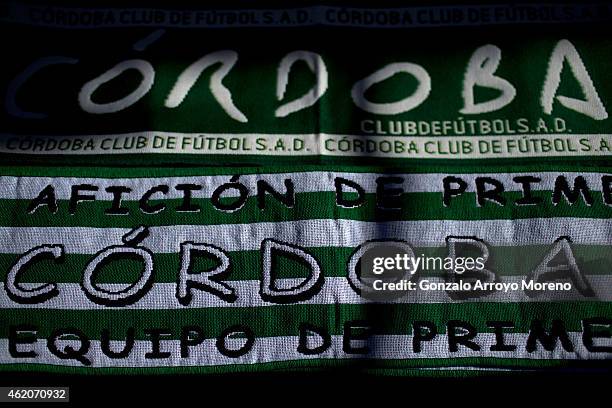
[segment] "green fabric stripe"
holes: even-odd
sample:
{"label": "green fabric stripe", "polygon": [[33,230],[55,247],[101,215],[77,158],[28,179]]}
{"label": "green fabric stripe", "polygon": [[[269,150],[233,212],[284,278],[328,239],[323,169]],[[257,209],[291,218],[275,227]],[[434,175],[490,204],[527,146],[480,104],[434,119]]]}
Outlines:
{"label": "green fabric stripe", "polygon": [[[525,276],[538,265],[550,249],[552,245],[534,245],[515,247],[490,247],[490,256],[486,266],[500,276]],[[64,262],[58,265],[52,261],[42,261],[31,265],[21,277],[21,282],[37,282],[77,283],[81,281],[83,272],[88,262],[92,259],[94,255],[74,254],[66,254]],[[589,245],[573,245],[572,250],[582,273],[588,275],[605,275],[612,274],[612,255],[607,246]],[[354,248],[341,247],[337,248],[306,248],[319,261],[325,277],[342,277],[347,276],[346,266]],[[229,281],[240,280],[261,280],[261,267],[262,259],[259,251],[238,251],[228,253],[232,263],[232,271],[225,279]],[[118,260],[107,265],[99,277],[98,283],[132,283],[138,278],[141,268],[140,262],[125,260]],[[173,254],[154,254],[155,270],[155,282],[160,283],[164,282],[173,283],[177,280],[180,258],[179,253]],[[295,278],[305,276],[305,271],[296,267],[296,263],[281,257],[276,271],[278,278]],[[4,281],[11,267],[21,255],[14,254],[0,254],[0,279]],[[415,255],[435,256],[446,257],[448,252],[444,246],[439,248],[415,248]],[[194,260],[194,271],[209,269],[214,266],[213,261],[200,257]],[[423,271],[420,276],[441,276],[443,271]]]}
{"label": "green fabric stripe", "polygon": [[394,305],[372,304],[349,305],[345,304],[327,305],[306,305],[302,304],[249,308],[221,308],[154,310],[61,310],[5,309],[0,318],[0,338],[7,338],[9,325],[31,324],[38,327],[38,336],[44,338],[60,326],[78,328],[92,339],[100,338],[101,329],[110,328],[112,338],[122,339],[129,327],[136,327],[136,338],[145,338],[142,328],[170,328],[174,338],[178,338],[182,325],[198,325],[204,328],[206,337],[215,337],[228,327],[235,324],[248,325],[258,337],[298,335],[300,322],[306,322],[327,329],[333,334],[341,334],[345,322],[351,320],[366,320],[377,326],[378,334],[410,334],[411,323],[418,320],[427,320],[437,323],[439,332],[445,332],[444,324],[449,320],[463,320],[469,322],[482,332],[489,331],[485,322],[493,320],[514,321],[516,332],[528,332],[532,319],[541,319],[547,322],[553,319],[561,319],[569,331],[581,331],[581,319],[612,315],[612,302],[534,302],[530,303],[399,304]]}
{"label": "green fabric stripe", "polygon": [[[27,162],[33,165],[48,165],[50,160],[60,166],[87,166],[94,162],[98,166],[125,166],[125,162],[133,167],[140,166],[148,170],[151,163],[161,166],[193,166],[200,167],[208,163],[225,164],[225,170],[217,171],[211,174],[235,174],[231,169],[241,167],[264,168],[266,173],[270,172],[268,167],[273,160],[275,165],[290,168],[298,159],[300,164],[317,168],[321,166],[336,168],[343,166],[373,166],[381,168],[394,168],[398,169],[413,166],[412,173],[431,172],[438,172],[445,168],[443,164],[444,159],[384,158],[361,156],[350,157],[330,156],[309,156],[296,158],[295,156],[272,156],[204,155],[170,154],[157,153],[108,155],[46,155],[42,156],[0,153],[0,157],[5,164],[20,165]],[[457,159],[455,165],[446,167],[448,173],[468,173],[480,171],[494,172],[505,171],[526,171],[530,169],[539,169],[539,171],[558,171],[562,169],[566,171],[583,171],[590,168],[594,171],[610,171],[610,158],[605,156],[583,157],[560,157],[514,158]],[[534,159],[539,164],[534,164]]]}
{"label": "green fabric stripe", "polygon": [[[315,372],[333,369],[340,371],[350,370],[351,374],[357,370],[385,375],[442,376],[477,376],[486,375],[491,371],[462,370],[460,367],[496,368],[512,370],[514,369],[543,370],[554,368],[609,368],[609,361],[585,361],[540,359],[534,360],[485,357],[469,357],[453,358],[445,358],[389,360],[379,359],[311,359],[251,364],[242,364],[219,366],[191,367],[128,367],[124,368],[112,367],[71,367],[42,364],[10,364],[0,365],[0,371],[9,372],[43,372],[93,375],[140,374],[156,374],[160,375],[179,374],[207,374],[241,372],[300,371]],[[430,371],[421,368],[459,367],[452,370]]]}
{"label": "green fabric stripe", "polygon": [[[206,161],[200,157],[190,166],[167,167],[161,166],[149,167],[153,162],[158,164],[158,155],[135,155],[139,160],[135,161],[128,157],[119,157],[120,161],[116,167],[108,167],[90,158],[77,165],[77,157],[64,158],[69,166],[58,164],[49,166],[49,158],[40,158],[29,166],[22,166],[24,158],[20,156],[13,156],[14,165],[7,165],[9,157],[0,168],[0,174],[9,176],[74,177],[111,178],[144,177],[187,176],[216,175],[293,173],[312,171],[332,171],[358,173],[446,173],[450,174],[489,173],[504,173],[517,172],[521,173],[540,172],[612,172],[612,162],[607,158],[557,158],[555,163],[542,159],[507,159],[461,160],[452,163],[428,160],[420,161],[416,164],[404,161],[393,165],[387,161],[382,165],[368,165],[361,156],[359,165],[344,165],[336,162],[309,164],[302,161],[296,164],[296,159],[292,157],[288,163],[280,161],[278,157],[268,158],[268,166],[244,164],[240,166],[232,166],[229,159],[227,166],[205,166]],[[270,166],[269,160],[274,160],[274,165]],[[105,159],[113,159],[108,155]],[[53,162],[59,159],[54,157]]]}

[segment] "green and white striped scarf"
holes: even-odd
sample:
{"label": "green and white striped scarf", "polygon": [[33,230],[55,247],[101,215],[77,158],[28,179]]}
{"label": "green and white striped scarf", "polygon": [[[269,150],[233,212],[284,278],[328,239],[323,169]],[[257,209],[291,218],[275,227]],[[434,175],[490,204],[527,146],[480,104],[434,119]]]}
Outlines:
{"label": "green and white striped scarf", "polygon": [[[78,373],[214,373],[278,370],[351,368],[385,374],[462,376],[484,372],[609,368],[612,355],[612,174],[611,165],[612,39],[606,29],[612,9],[607,5],[446,6],[375,9],[316,6],[291,9],[215,10],[50,7],[11,2],[2,12],[3,59],[0,86],[5,97],[0,116],[0,370]],[[467,272],[462,281],[496,284],[486,290],[461,290],[459,277],[438,268],[417,271],[410,279],[418,288],[390,299],[373,300],[364,295],[359,269],[364,250],[375,245],[399,245],[421,258],[455,258],[459,247],[485,259],[485,270]],[[537,288],[550,284],[570,288],[554,291]],[[427,284],[444,284],[441,290],[425,290]]]}

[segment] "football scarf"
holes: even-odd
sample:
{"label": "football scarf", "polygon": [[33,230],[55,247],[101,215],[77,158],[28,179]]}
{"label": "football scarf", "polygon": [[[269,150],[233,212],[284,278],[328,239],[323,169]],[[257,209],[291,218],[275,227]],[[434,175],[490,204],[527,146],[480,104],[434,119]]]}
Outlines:
{"label": "football scarf", "polygon": [[49,7],[26,3],[9,3],[2,12],[3,62],[0,88],[4,96],[0,134],[0,369],[6,371],[49,371],[71,373],[211,373],[348,368],[384,374],[457,376],[490,372],[609,368],[612,355],[612,204],[611,63],[610,6],[598,4],[406,7],[384,9],[324,6],[285,9],[177,10],[150,8],[107,8]]}

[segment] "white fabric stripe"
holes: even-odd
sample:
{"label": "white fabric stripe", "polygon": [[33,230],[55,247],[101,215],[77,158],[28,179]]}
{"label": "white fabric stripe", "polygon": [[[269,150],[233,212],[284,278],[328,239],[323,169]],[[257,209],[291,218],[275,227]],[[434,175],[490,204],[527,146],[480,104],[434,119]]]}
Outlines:
{"label": "white fabric stripe", "polygon": [[[443,192],[443,178],[450,175],[462,178],[468,182],[467,192],[475,192],[474,183],[475,177],[489,177],[498,180],[504,184],[506,191],[521,191],[521,184],[513,181],[514,177],[530,175],[541,178],[542,182],[532,184],[532,190],[552,190],[556,178],[560,175],[564,175],[571,186],[575,177],[582,176],[593,191],[601,191],[601,177],[606,173],[546,172],[516,173],[491,173],[457,174],[449,173],[395,174],[314,171],[308,172],[257,174],[240,175],[239,182],[247,187],[252,195],[256,190],[257,180],[265,180],[279,191],[285,191],[284,180],[288,178],[293,181],[296,193],[312,192],[335,191],[334,180],[337,176],[359,183],[367,193],[376,193],[376,178],[384,176],[398,176],[404,179],[402,186],[407,193],[433,192]],[[145,192],[153,187],[164,184],[170,187],[168,195],[156,194],[153,198],[181,198],[183,193],[175,189],[176,185],[185,183],[201,185],[203,190],[192,192],[195,198],[201,197],[209,198],[217,187],[229,182],[232,175],[221,175],[217,176],[189,176],[183,177],[129,178],[63,177],[32,177],[0,176],[0,199],[33,199],[49,184],[54,186],[57,199],[66,200],[70,198],[72,185],[89,184],[97,186],[100,190],[95,194],[98,199],[110,201],[113,197],[111,193],[104,192],[106,187],[113,186],[126,186],[132,189],[131,193],[123,195],[124,200],[138,200]],[[223,196],[232,197],[238,195],[235,189],[229,189]],[[345,189],[350,192],[350,188]]]}
{"label": "white fabric stripe", "polygon": [[[53,27],[67,29],[92,29],[138,27],[159,28],[225,28],[264,27],[268,28],[307,27],[351,27],[388,29],[395,28],[484,26],[526,24],[563,24],[579,22],[596,22],[607,21],[607,13],[601,13],[601,8],[609,7],[606,3],[598,4],[578,3],[544,4],[551,13],[521,13],[516,17],[511,6],[505,4],[421,6],[376,8],[317,5],[299,7],[243,9],[197,10],[180,10],[186,18],[175,21],[166,17],[159,19],[143,19],[139,17],[155,11],[163,15],[168,11],[150,8],[100,8],[95,10],[115,18],[91,19],[35,18],[41,14],[40,10],[48,10],[42,6],[11,2],[7,14],[1,16],[0,21],[31,25],[39,27]],[[72,7],[53,7],[51,16],[91,13],[91,9]],[[299,12],[307,15],[308,19],[292,18],[287,20],[285,16],[294,16]],[[544,5],[527,3],[527,7],[539,8]],[[239,13],[253,16],[247,19],[237,17]],[[120,17],[124,11],[129,11],[129,17]],[[227,15],[236,17],[232,19],[218,18]],[[458,17],[450,19],[449,14]]]}
{"label": "white fabric stripe", "polygon": [[[540,149],[532,149],[524,153],[519,150],[519,143],[526,140],[543,138],[544,134],[501,134],[481,136],[475,135],[447,136],[404,136],[313,133],[307,134],[245,133],[193,133],[148,131],[100,135],[73,135],[69,136],[49,135],[26,135],[0,134],[0,153],[48,155],[113,155],[154,153],[159,154],[218,155],[271,157],[276,156],[289,157],[320,156],[343,157],[376,157],[380,158],[458,160],[464,159],[544,157],[585,157],[610,156],[610,152],[605,149],[593,149],[600,144],[602,139],[609,143],[610,134],[603,133],[585,134],[547,133],[545,137],[551,142],[555,139],[565,140],[573,147],[544,151]],[[476,145],[481,141],[491,142],[492,137],[500,141],[501,152],[490,150],[483,152],[477,148],[455,154],[448,154],[447,148],[430,150],[428,144],[445,146],[451,143]],[[80,139],[82,147],[77,149],[65,148],[36,148],[36,141],[41,141],[44,146],[50,140],[58,141],[60,139]],[[225,141],[224,147],[210,146],[198,147],[194,146],[197,138],[212,138]],[[124,141],[136,137],[141,137],[148,141],[140,148],[126,149],[120,147]],[[150,141],[155,137],[167,140],[171,137],[177,141],[171,148],[165,142],[163,147],[157,148]],[[271,148],[281,141],[285,147],[294,146],[296,139],[304,143],[299,150],[279,149]],[[232,148],[231,138],[248,145],[240,149]],[[585,140],[591,148],[587,149],[579,148],[578,140]],[[256,139],[262,140],[266,148],[256,149]],[[371,151],[364,149],[369,144],[373,144],[377,147]],[[20,140],[35,140],[20,147]],[[341,147],[340,142],[349,143],[345,148]],[[94,144],[91,149],[84,149],[90,143]],[[409,150],[409,144],[414,146],[414,151]],[[355,148],[356,142],[360,144],[360,149]],[[382,147],[383,141],[387,147]],[[114,149],[116,143],[119,147]]]}
{"label": "white fabric stripe", "polygon": [[[217,351],[214,339],[205,340],[202,344],[190,348],[190,358],[180,358],[180,342],[176,340],[162,340],[161,351],[168,351],[172,353],[168,359],[145,359],[144,355],[152,349],[149,341],[137,340],[132,351],[128,357],[121,359],[110,359],[102,353],[99,340],[92,340],[90,349],[86,356],[92,361],[92,367],[150,367],[217,366],[317,359],[359,359],[365,356],[345,354],[342,349],[342,337],[334,334],[331,347],[321,354],[308,356],[297,352],[299,336],[287,336],[256,338],[253,349],[245,355],[237,358],[227,358]],[[583,346],[580,333],[570,332],[569,336],[575,347],[575,352],[567,352],[559,345],[551,352],[544,350],[540,347],[532,353],[526,352],[525,347],[528,333],[509,333],[505,335],[507,344],[517,345],[517,350],[509,352],[490,351],[490,346],[496,343],[494,333],[479,333],[473,341],[482,346],[480,351],[473,351],[459,345],[459,351],[452,353],[448,351],[448,339],[442,333],[431,341],[422,343],[422,352],[416,353],[412,352],[412,335],[376,335],[371,337],[368,343],[371,351],[366,358],[398,360],[403,359],[460,358],[464,357],[519,358],[535,360],[544,359],[563,360],[608,359],[612,358],[612,353],[593,353],[586,350]],[[38,356],[30,359],[14,358],[4,351],[8,349],[8,340],[0,338],[0,364],[31,363],[64,366],[83,366],[79,361],[59,359],[48,351],[45,340],[38,340],[35,344],[22,346],[36,351]],[[232,341],[236,342],[236,348],[240,347],[242,339],[228,340],[228,346],[233,347]],[[114,350],[122,350],[123,342],[112,342]],[[59,340],[58,343],[78,345],[76,342]]]}
{"label": "white fabric stripe", "polygon": [[[155,253],[174,253],[179,252],[181,242],[187,241],[213,244],[227,251],[259,250],[262,240],[267,238],[286,239],[289,243],[303,247],[355,247],[371,239],[402,239],[417,247],[444,247],[446,236],[475,236],[494,246],[551,244],[560,236],[569,236],[574,244],[612,245],[612,219],[563,218],[559,217],[511,220],[486,220],[472,221],[444,220],[373,222],[350,220],[321,219],[243,224],[159,226],[150,227],[150,235],[140,244]],[[67,253],[94,254],[111,245],[122,245],[121,237],[131,230],[126,228],[54,227],[0,227],[0,253],[10,253],[21,254],[39,245],[63,244]]]}
{"label": "white fabric stripe", "polygon": [[[156,283],[142,299],[131,305],[120,307],[109,307],[97,304],[88,299],[79,283],[57,283],[59,295],[40,304],[20,304],[8,299],[4,285],[0,290],[0,309],[48,309],[71,310],[123,310],[127,309],[150,310],[213,308],[237,308],[275,306],[276,304],[263,301],[259,294],[260,282],[255,279],[245,281],[225,281],[229,285],[235,289],[238,298],[234,303],[225,302],[213,294],[193,289],[193,298],[188,306],[181,305],[176,298],[176,283]],[[612,301],[612,275],[591,275],[586,277],[595,291],[595,297],[585,297],[574,289],[566,292],[554,291],[543,291],[536,297],[528,297],[522,289],[507,292],[499,291],[479,298],[457,301],[450,298],[445,291],[430,291],[420,290],[404,292],[404,296],[388,303],[401,304],[421,303],[425,304],[479,302],[534,302],[583,300],[584,301]],[[321,291],[310,299],[295,304],[327,305],[340,304],[366,304],[372,302],[358,295],[350,286],[346,277],[327,277]],[[277,285],[281,287],[295,287],[303,280],[293,279],[280,279]],[[501,277],[501,283],[518,283],[520,288],[524,276]],[[118,291],[126,287],[126,284],[99,284],[101,288]],[[444,278],[422,278],[432,282],[444,282]],[[41,284],[23,283],[24,287],[35,287]]]}

